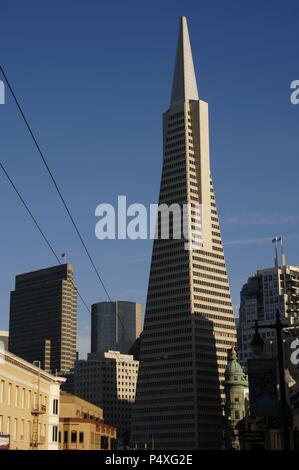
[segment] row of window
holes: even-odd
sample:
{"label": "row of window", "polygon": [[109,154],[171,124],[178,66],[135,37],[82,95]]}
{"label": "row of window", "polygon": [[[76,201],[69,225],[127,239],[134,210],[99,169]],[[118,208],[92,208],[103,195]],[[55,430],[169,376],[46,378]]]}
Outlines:
{"label": "row of window", "polygon": [[[15,406],[13,407],[19,408],[26,409],[24,408],[30,409],[37,406],[38,402],[38,393],[31,390],[27,390],[26,388],[18,386],[4,380],[0,380],[0,403],[5,403],[10,406]],[[47,406],[47,396],[40,394],[39,401],[39,405]],[[59,414],[55,413],[53,409],[53,414]],[[58,399],[57,402],[57,408],[58,406]]]}
{"label": "row of window", "polygon": [[78,431],[80,432],[74,431],[70,431],[64,430],[61,437],[61,432],[59,432],[59,442],[62,443],[66,444],[73,443],[75,444],[76,443],[84,444],[84,432]]}
{"label": "row of window", "polygon": [[185,131],[185,126],[179,126],[179,127],[171,129],[168,129],[166,133],[166,136],[173,135],[171,134],[182,132],[180,131]]}
{"label": "row of window", "polygon": [[[32,429],[32,422],[30,421],[25,422],[24,419],[13,418],[9,416],[5,418],[3,415],[0,415],[0,433],[6,433],[10,435],[13,440],[17,440],[24,441],[22,440],[30,441],[31,437]],[[39,436],[46,436],[46,425],[39,423]]]}

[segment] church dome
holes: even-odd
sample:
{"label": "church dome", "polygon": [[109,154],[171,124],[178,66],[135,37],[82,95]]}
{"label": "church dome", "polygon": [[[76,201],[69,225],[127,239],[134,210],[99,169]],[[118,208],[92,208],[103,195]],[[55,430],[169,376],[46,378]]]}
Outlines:
{"label": "church dome", "polygon": [[235,348],[232,348],[229,352],[228,357],[228,361],[227,366],[225,372],[225,383],[231,383],[233,384],[246,386],[247,384],[247,377],[242,367],[238,361],[237,356],[237,354]]}

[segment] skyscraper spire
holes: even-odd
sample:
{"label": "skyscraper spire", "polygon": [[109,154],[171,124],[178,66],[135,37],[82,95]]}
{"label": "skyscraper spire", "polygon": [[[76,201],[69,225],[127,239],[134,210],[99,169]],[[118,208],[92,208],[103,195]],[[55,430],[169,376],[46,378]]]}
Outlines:
{"label": "skyscraper spire", "polygon": [[175,68],[174,73],[170,107],[190,100],[199,100],[198,92],[195,73],[190,42],[186,17],[182,16],[181,19],[181,23],[177,47]]}

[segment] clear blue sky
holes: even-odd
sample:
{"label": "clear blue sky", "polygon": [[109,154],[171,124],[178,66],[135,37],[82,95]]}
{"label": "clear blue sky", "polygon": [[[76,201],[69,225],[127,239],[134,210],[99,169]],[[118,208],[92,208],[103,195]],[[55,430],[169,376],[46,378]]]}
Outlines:
{"label": "clear blue sky", "polygon": [[[196,0],[130,1],[26,0],[1,0],[0,5],[0,59],[23,105],[56,177],[88,243],[112,298],[145,302],[152,241],[98,241],[94,236],[96,206],[102,202],[115,203],[118,195],[126,194],[129,202],[153,203],[157,200],[162,160],[162,134],[161,115],[168,107],[180,15],[187,15],[201,99],[209,101],[212,168],[234,304],[237,310],[240,286],[256,270],[273,264],[272,235],[284,234],[288,263],[299,264],[299,214],[298,203],[299,107],[290,104],[290,82],[299,78],[298,56],[299,30],[298,24],[299,8],[297,0],[205,1]],[[12,100],[8,93],[6,105],[0,107],[0,156],[58,252],[67,252],[68,261],[74,263],[77,285],[89,304],[106,299],[93,273]],[[6,181],[0,173],[0,330],[8,327],[9,295],[16,274],[55,264],[54,259]],[[90,318],[79,302],[79,349],[88,351]]]}

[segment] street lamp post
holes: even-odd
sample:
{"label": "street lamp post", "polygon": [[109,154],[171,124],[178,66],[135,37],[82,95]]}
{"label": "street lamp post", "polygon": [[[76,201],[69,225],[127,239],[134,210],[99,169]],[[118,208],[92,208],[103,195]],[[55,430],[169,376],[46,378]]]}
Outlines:
{"label": "street lamp post", "polygon": [[283,435],[283,444],[285,450],[290,450],[290,439],[287,397],[286,392],[286,386],[284,364],[284,356],[283,345],[282,332],[285,327],[281,322],[279,310],[276,310],[276,320],[274,324],[270,324],[264,325],[258,324],[257,319],[255,322],[255,334],[251,343],[253,351],[256,355],[261,355],[263,350],[264,342],[260,335],[258,331],[260,329],[276,329],[277,345],[277,355],[279,374],[280,402],[281,419]]}

